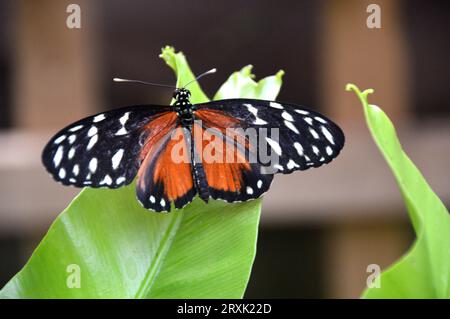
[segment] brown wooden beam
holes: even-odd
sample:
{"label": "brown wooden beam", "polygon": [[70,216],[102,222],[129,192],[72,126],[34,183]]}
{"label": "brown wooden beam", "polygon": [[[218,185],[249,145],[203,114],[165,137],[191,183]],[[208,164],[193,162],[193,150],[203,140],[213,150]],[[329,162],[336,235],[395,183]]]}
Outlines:
{"label": "brown wooden beam", "polygon": [[76,1],[81,7],[82,29],[69,29],[66,24],[67,15],[66,8],[70,1],[52,0],[29,1],[23,0],[16,3],[15,48],[15,85],[14,125],[24,128],[58,128],[93,112],[98,104],[93,55],[95,51],[95,44],[92,38],[95,33],[94,26],[88,20],[90,5],[86,0]]}

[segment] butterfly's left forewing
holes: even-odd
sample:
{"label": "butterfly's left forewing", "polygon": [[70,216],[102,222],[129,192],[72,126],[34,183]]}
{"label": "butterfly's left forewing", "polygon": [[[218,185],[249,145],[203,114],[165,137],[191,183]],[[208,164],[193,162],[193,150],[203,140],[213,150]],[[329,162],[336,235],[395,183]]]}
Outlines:
{"label": "butterfly's left forewing", "polygon": [[[116,188],[130,183],[136,175],[141,160],[140,155],[149,131],[144,129],[145,125],[159,118],[172,114],[172,118],[176,117],[169,107],[148,105],[123,108],[91,116],[76,122],[63,129],[52,138],[46,146],[42,155],[43,164],[54,179],[66,185]],[[165,125],[175,125],[166,121]],[[162,126],[154,128],[161,131]]]}

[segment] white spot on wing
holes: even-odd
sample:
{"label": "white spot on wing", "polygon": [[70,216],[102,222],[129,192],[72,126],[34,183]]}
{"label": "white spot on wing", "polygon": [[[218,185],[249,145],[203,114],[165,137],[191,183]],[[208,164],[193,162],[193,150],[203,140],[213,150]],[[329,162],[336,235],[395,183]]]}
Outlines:
{"label": "white spot on wing", "polygon": [[296,109],[295,112],[296,112],[303,115],[309,115],[309,112],[308,111]]}
{"label": "white spot on wing", "polygon": [[281,165],[277,164],[276,163],[273,167],[281,171],[283,171],[283,167]]}
{"label": "white spot on wing", "polygon": [[69,130],[70,132],[74,132],[77,131],[83,127],[83,125],[78,125],[74,127],[73,127],[70,129]]}
{"label": "white spot on wing", "polygon": [[254,107],[250,104],[244,104],[244,106],[246,106],[249,112],[253,114],[255,117],[255,122],[254,120],[253,124],[258,125],[264,125],[269,123],[265,121],[258,117],[257,112],[258,114],[258,109]]}
{"label": "white spot on wing", "polygon": [[98,140],[98,135],[95,135],[90,138],[92,139],[90,139],[86,149],[89,151],[97,142]]}
{"label": "white spot on wing", "polygon": [[126,112],[119,120],[122,125],[124,126],[126,123],[128,121],[130,112]]}
{"label": "white spot on wing", "polygon": [[69,136],[68,141],[71,145],[72,144],[74,143],[76,139],[76,136],[77,135],[73,134]]}
{"label": "white spot on wing", "polygon": [[98,165],[97,157],[96,159],[95,157],[91,159],[89,163],[89,168],[92,173],[96,173],[95,172],[97,168],[97,163]]}
{"label": "white spot on wing", "polygon": [[263,184],[263,181],[262,180],[258,180],[257,182],[257,186],[259,190],[262,186]]}
{"label": "white spot on wing", "polygon": [[152,195],[149,197],[150,202],[154,204],[156,201],[155,197]]}
{"label": "white spot on wing", "polygon": [[66,136],[64,135],[59,136],[56,140],[55,138],[54,144],[58,144],[65,140]]}
{"label": "white spot on wing", "polygon": [[329,145],[328,147],[327,145],[326,150],[327,155],[331,156],[333,153],[333,151],[331,147]]}
{"label": "white spot on wing", "polygon": [[326,127],[322,126],[321,128],[322,132],[328,141],[334,145],[335,144],[334,139],[332,135],[328,129]]}
{"label": "white spot on wing", "polygon": [[317,116],[313,118],[319,122],[324,123],[322,124],[327,124],[327,121],[320,117]]}
{"label": "white spot on wing", "polygon": [[258,125],[264,125],[269,123],[265,121],[258,117],[259,118],[256,118],[254,122],[253,123],[253,124]]}
{"label": "white spot on wing", "polygon": [[98,132],[98,131],[97,127],[93,126],[89,129],[89,130],[87,134],[88,137],[91,137],[97,134]]}
{"label": "white spot on wing", "polygon": [[311,134],[315,139],[319,139],[319,134],[312,128],[309,129],[309,130]]}
{"label": "white spot on wing", "polygon": [[112,184],[112,180],[110,176],[108,175],[106,175],[102,181],[101,180],[99,184],[102,185],[110,185]]}
{"label": "white spot on wing", "polygon": [[270,107],[278,109],[284,109],[282,105],[276,102],[270,102]]}
{"label": "white spot on wing", "polygon": [[73,147],[69,150],[68,155],[68,159],[72,159],[75,153],[75,148]]}
{"label": "white spot on wing", "polygon": [[284,122],[285,126],[289,128],[291,130],[297,134],[299,134],[299,131],[298,130],[292,122],[285,120]]}
{"label": "white spot on wing", "polygon": [[119,149],[114,155],[112,158],[112,167],[113,169],[117,169],[122,159],[124,151],[124,149]]}
{"label": "white spot on wing", "polygon": [[287,166],[286,164],[287,168],[291,170],[292,169],[296,167],[299,167],[299,165],[291,159],[290,159],[287,164]]}
{"label": "white spot on wing", "polygon": [[165,207],[166,203],[164,199],[161,199],[160,204],[162,207]]}
{"label": "white spot on wing", "polygon": [[122,176],[116,179],[116,184],[121,184],[126,181],[126,178]]}
{"label": "white spot on wing", "polygon": [[123,135],[127,134],[129,132],[124,128],[126,127],[122,127],[122,128],[118,130],[115,134],[116,136]]}
{"label": "white spot on wing", "polygon": [[253,189],[249,186],[247,186],[246,190],[247,194],[252,195],[253,193]]}
{"label": "white spot on wing", "polygon": [[124,135],[128,133],[128,132],[125,127],[126,122],[128,121],[130,112],[126,112],[119,120],[122,125],[121,129],[120,129],[114,134],[117,136]]}
{"label": "white spot on wing", "polygon": [[64,168],[61,168],[59,171],[59,177],[62,179],[64,179],[66,175],[66,172]]}
{"label": "white spot on wing", "polygon": [[317,155],[319,154],[319,150],[314,144],[312,147],[313,152]]}
{"label": "white spot on wing", "polygon": [[99,122],[105,119],[106,118],[104,114],[100,114],[96,116],[95,116],[93,120],[94,123]]}
{"label": "white spot on wing", "polygon": [[268,137],[266,137],[266,140],[272,148],[277,154],[277,155],[281,156],[282,152],[280,145],[274,140]]}
{"label": "white spot on wing", "polygon": [[297,142],[295,142],[294,145],[295,149],[296,147],[297,153],[301,156],[303,156],[304,152],[304,150],[301,144]]}
{"label": "white spot on wing", "polygon": [[304,120],[306,122],[310,125],[312,125],[313,120],[311,120],[313,119],[309,117],[305,117]]}
{"label": "white spot on wing", "polygon": [[285,120],[293,122],[291,121],[295,121],[294,120],[292,116],[292,115],[285,111],[283,111],[282,116]]}
{"label": "white spot on wing", "polygon": [[54,166],[57,167],[58,167],[62,159],[63,155],[63,151],[64,149],[62,145],[60,145],[57,150],[53,158]]}
{"label": "white spot on wing", "polygon": [[79,172],[79,165],[77,164],[76,163],[73,167],[72,171],[74,175],[74,176],[78,176]]}

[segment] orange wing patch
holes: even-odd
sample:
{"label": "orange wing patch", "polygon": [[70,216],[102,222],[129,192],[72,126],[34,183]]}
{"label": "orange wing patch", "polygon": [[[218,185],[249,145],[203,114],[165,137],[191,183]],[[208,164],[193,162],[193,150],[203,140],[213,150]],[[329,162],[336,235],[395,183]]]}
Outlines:
{"label": "orange wing patch", "polygon": [[[201,154],[203,166],[208,184],[212,188],[227,192],[236,192],[242,189],[243,175],[243,170],[247,171],[251,169],[250,164],[239,149],[226,141],[223,137],[218,136],[204,129],[197,124],[194,124],[194,135],[197,154]],[[201,141],[198,135],[201,134]]]}
{"label": "orange wing patch", "polygon": [[166,112],[151,121],[143,127],[143,131],[148,133],[142,150],[140,155],[140,159],[144,160],[150,152],[154,151],[159,148],[156,147],[158,143],[161,144],[174,128],[177,120],[177,116],[175,112]]}
{"label": "orange wing patch", "polygon": [[202,109],[195,112],[196,119],[202,120],[194,123],[194,137],[196,152],[200,155],[210,196],[215,199],[221,199],[229,202],[244,201],[260,197],[270,186],[274,174],[263,173],[262,165],[257,163],[256,155],[258,142],[258,133],[254,128],[248,127],[238,119],[230,116],[220,110]]}
{"label": "orange wing patch", "polygon": [[195,117],[200,120],[203,121],[206,127],[213,127],[221,130],[224,135],[227,128],[238,127],[240,122],[238,119],[229,116],[225,114],[221,111],[211,110],[199,110],[195,112]]}
{"label": "orange wing patch", "polygon": [[190,155],[182,127],[173,129],[172,125],[169,130],[164,129],[158,133],[151,135],[146,141],[144,158],[138,172],[137,189],[138,198],[144,206],[157,211],[170,211],[170,202],[174,202],[176,208],[180,208],[192,200],[195,191],[191,169]]}
{"label": "orange wing patch", "polygon": [[168,142],[164,150],[158,157],[155,164],[153,176],[153,182],[156,184],[160,182],[163,186],[167,197],[171,202],[183,196],[190,190],[193,188],[193,181],[191,169],[190,159],[182,128],[177,128],[172,138]]}

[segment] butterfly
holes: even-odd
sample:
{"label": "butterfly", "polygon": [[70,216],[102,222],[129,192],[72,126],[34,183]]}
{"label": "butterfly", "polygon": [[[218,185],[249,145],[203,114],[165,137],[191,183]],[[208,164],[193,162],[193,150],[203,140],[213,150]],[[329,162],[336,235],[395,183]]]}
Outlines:
{"label": "butterfly", "polygon": [[[329,163],[339,154],[344,145],[345,137],[338,125],[319,113],[290,103],[244,98],[219,100],[191,105],[189,90],[184,87],[174,89],[174,105],[144,105],[130,106],[101,113],[79,120],[58,132],[45,146],[42,156],[43,164],[55,180],[65,185],[80,187],[105,187],[113,189],[128,185],[136,179],[136,193],[138,201],[146,208],[158,212],[169,212],[172,207],[179,209],[191,202],[197,194],[206,204],[210,198],[233,202],[247,201],[258,198],[267,192],[276,173],[288,174],[298,170],[303,170]],[[142,81],[119,80],[150,84]],[[196,78],[212,72],[211,70]]]}

